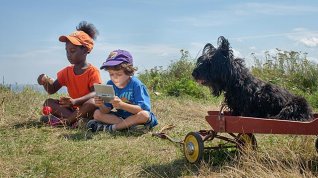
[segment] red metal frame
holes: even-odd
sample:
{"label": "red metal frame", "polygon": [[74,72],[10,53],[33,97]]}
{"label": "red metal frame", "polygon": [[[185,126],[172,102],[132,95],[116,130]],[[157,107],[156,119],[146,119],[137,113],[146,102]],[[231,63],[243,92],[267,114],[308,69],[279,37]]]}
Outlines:
{"label": "red metal frame", "polygon": [[208,111],[208,116],[205,117],[207,121],[211,126],[215,132],[238,133],[252,133],[275,134],[286,134],[309,135],[318,135],[318,114],[314,115],[315,119],[311,121],[305,121],[307,122],[284,120],[273,119],[261,118],[257,118],[238,116],[233,116],[228,112],[224,112],[223,114],[218,111]]}

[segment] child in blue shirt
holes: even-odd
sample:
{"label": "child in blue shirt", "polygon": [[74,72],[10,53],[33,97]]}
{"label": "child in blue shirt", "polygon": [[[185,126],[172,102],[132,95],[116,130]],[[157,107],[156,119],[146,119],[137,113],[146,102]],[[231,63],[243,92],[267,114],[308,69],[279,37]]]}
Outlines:
{"label": "child in blue shirt", "polygon": [[[137,78],[133,76],[135,71],[137,70],[133,65],[133,59],[130,53],[124,50],[116,50],[111,52],[106,60],[100,68],[108,71],[111,79],[106,83],[109,85],[113,85],[115,92],[115,98],[109,102],[111,103],[104,103],[100,97],[94,96],[95,104],[99,109],[96,110],[93,115],[94,119],[87,123],[87,128],[93,132],[100,131],[107,131],[111,132],[128,128],[138,125],[144,125],[148,128],[152,128],[158,124],[156,117],[151,111],[151,107],[150,98],[146,86]],[[111,111],[114,107],[117,111]]]}

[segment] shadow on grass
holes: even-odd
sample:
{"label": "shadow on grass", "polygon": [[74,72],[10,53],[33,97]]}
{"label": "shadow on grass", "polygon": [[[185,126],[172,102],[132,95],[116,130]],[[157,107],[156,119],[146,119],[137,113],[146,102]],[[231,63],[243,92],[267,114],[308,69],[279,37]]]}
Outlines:
{"label": "shadow on grass", "polygon": [[23,128],[32,128],[36,127],[34,128],[39,128],[43,127],[43,123],[42,123],[39,121],[31,120],[29,121],[18,123],[12,126],[16,129]]}
{"label": "shadow on grass", "polygon": [[166,164],[162,164],[150,165],[142,168],[141,177],[171,177],[194,176],[199,176],[203,173],[201,169],[205,170],[214,171],[219,171],[222,166],[230,164],[235,162],[234,158],[238,155],[236,151],[231,151],[225,149],[221,150],[205,150],[203,157],[203,159],[200,163],[194,164],[189,163],[186,158],[174,160],[173,162]]}
{"label": "shadow on grass", "polygon": [[212,166],[216,167],[220,167],[224,166],[224,165],[229,163],[233,163],[239,155],[239,151],[235,149],[230,149],[232,150],[226,149],[220,149],[216,150],[212,150],[206,151],[205,152],[203,160],[206,164],[207,163]]}
{"label": "shadow on grass", "polygon": [[[318,174],[318,158],[316,157],[312,159],[306,162],[307,161],[302,161],[305,163],[307,163],[302,165],[307,165],[306,164],[308,165],[308,167],[315,176],[317,176]],[[307,168],[304,166],[304,170],[305,169]]]}
{"label": "shadow on grass", "polygon": [[88,133],[84,130],[79,130],[75,133],[64,133],[60,135],[59,134],[59,138],[63,138],[68,140],[77,141],[85,141],[91,139],[92,139],[92,138],[91,134]]}
{"label": "shadow on grass", "polygon": [[121,130],[123,131],[118,131],[114,133],[111,134],[115,137],[138,137],[142,135],[146,134],[150,131],[142,130]]}
{"label": "shadow on grass", "polygon": [[[299,173],[301,174],[305,174],[309,172],[315,176],[318,176],[318,159],[316,156],[309,159],[311,160],[308,160],[308,158],[301,158],[297,161],[295,165],[290,163],[294,161],[295,160],[281,160],[281,163],[288,168],[295,169],[295,167],[299,169]],[[266,161],[264,161],[264,164],[266,164]]]}
{"label": "shadow on grass", "polygon": [[[59,136],[61,137],[69,140],[78,141],[83,141],[92,139],[95,135],[102,134],[106,134],[105,132],[101,132],[93,133],[89,130],[81,129],[76,129],[79,130],[75,133],[66,133]],[[138,137],[146,133],[147,132],[142,131],[138,131],[124,130],[123,131],[119,131],[112,133],[107,133],[109,134],[113,137]]]}
{"label": "shadow on grass", "polygon": [[198,172],[198,167],[199,166],[190,164],[184,159],[177,159],[170,163],[166,164],[162,164],[150,165],[142,168],[142,170],[140,173],[140,177],[170,177],[168,178],[175,177],[181,177],[185,175],[192,175]]}

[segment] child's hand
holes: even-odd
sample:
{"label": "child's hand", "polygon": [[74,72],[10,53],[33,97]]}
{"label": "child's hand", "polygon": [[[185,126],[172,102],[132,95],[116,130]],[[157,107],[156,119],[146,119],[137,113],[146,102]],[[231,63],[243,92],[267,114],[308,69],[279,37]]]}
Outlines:
{"label": "child's hand", "polygon": [[59,104],[63,107],[72,107],[74,104],[74,99],[73,99],[70,97],[61,97],[59,101]]}
{"label": "child's hand", "polygon": [[53,79],[49,77],[45,74],[41,74],[40,76],[39,74],[37,81],[39,85],[43,85],[47,83],[51,84],[51,86],[54,82],[54,79]]}
{"label": "child's hand", "polygon": [[115,96],[113,100],[111,101],[111,105],[112,104],[114,108],[118,109],[122,109],[122,106],[123,102],[119,97]]}
{"label": "child's hand", "polygon": [[38,84],[40,85],[44,85],[45,81],[44,79],[46,75],[44,74],[40,74],[37,79]]}
{"label": "child's hand", "polygon": [[102,107],[104,104],[104,102],[101,97],[97,96],[94,97],[95,105],[98,107]]}

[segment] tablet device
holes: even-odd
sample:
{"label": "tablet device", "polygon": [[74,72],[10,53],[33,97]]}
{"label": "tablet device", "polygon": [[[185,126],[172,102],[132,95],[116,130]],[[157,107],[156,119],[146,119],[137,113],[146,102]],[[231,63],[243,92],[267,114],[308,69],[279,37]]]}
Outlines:
{"label": "tablet device", "polygon": [[114,99],[115,94],[114,89],[112,85],[95,84],[94,83],[94,87],[96,94],[96,96],[98,96],[102,98],[105,103],[109,103],[112,99]]}

